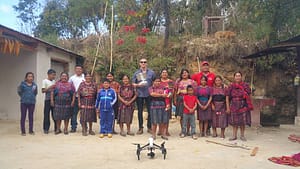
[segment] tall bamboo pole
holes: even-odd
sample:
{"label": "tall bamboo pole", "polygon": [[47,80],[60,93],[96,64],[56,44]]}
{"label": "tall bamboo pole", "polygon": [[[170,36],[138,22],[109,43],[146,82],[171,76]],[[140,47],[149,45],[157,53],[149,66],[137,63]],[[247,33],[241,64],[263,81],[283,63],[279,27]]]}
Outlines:
{"label": "tall bamboo pole", "polygon": [[[98,36],[99,36],[97,47],[96,52],[94,59],[93,67],[92,68],[91,75],[93,76],[94,71],[96,64],[98,54],[100,45],[101,37],[103,35],[99,34]],[[107,6],[108,2],[106,1],[105,7],[104,14],[103,22],[105,23],[106,18],[106,14]]]}
{"label": "tall bamboo pole", "polygon": [[111,44],[110,59],[110,69],[109,69],[111,73],[112,69],[112,64],[113,58],[112,60],[113,50],[113,27],[114,17],[113,8],[113,4],[112,6],[112,10],[111,25],[111,35],[110,36]]}

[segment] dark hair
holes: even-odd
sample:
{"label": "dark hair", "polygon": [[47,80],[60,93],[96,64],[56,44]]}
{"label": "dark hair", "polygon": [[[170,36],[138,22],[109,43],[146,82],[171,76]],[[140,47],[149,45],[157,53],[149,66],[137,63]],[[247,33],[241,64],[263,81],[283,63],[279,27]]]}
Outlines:
{"label": "dark hair", "polygon": [[188,77],[190,80],[190,75],[188,69],[183,68],[180,73],[180,80],[179,81],[183,80],[182,79],[182,75],[184,72],[185,71],[189,74]]}
{"label": "dark hair", "polygon": [[158,79],[160,80],[162,79],[158,76],[155,76],[154,81]]}
{"label": "dark hair", "polygon": [[121,76],[121,80],[125,77],[127,77],[130,81],[130,77],[126,74],[125,74]]}
{"label": "dark hair", "polygon": [[109,71],[106,75],[106,76],[110,75],[114,76],[114,73],[110,72]]}
{"label": "dark hair", "polygon": [[66,72],[61,72],[60,76],[63,76],[61,75],[66,74],[69,78],[69,74]]}
{"label": "dark hair", "polygon": [[53,69],[49,69],[47,72],[48,76],[49,74],[53,74],[57,72]]}
{"label": "dark hair", "polygon": [[223,80],[223,79],[220,75],[216,75],[214,79],[214,83],[217,78],[219,78],[222,82]]}
{"label": "dark hair", "polygon": [[92,76],[91,72],[88,71],[84,73],[85,76],[89,75]]}
{"label": "dark hair", "polygon": [[168,70],[165,68],[163,68],[160,72],[160,76],[164,70],[165,71],[168,73]]}
{"label": "dark hair", "polygon": [[241,75],[242,77],[242,75],[241,71],[238,71],[234,73],[234,76],[239,73]]}
{"label": "dark hair", "polygon": [[27,72],[25,75],[25,81],[29,75],[32,75],[34,79],[34,73],[32,72]]}
{"label": "dark hair", "polygon": [[77,64],[76,63],[75,68],[78,67],[82,68],[83,70],[83,66],[79,64]]}
{"label": "dark hair", "polygon": [[193,86],[192,85],[188,85],[186,88],[187,91],[190,87],[191,88],[193,89]]}
{"label": "dark hair", "polygon": [[200,81],[204,78],[204,79],[207,83],[208,79],[207,76],[203,76],[205,75],[201,76]]}
{"label": "dark hair", "polygon": [[107,82],[109,83],[109,80],[107,78],[103,78],[102,81],[102,83]]}

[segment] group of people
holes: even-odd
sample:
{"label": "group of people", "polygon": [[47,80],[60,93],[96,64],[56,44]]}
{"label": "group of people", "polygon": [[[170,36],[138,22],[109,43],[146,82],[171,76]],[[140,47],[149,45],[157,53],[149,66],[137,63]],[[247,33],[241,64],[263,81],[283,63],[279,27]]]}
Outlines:
{"label": "group of people", "polygon": [[[180,73],[180,77],[174,81],[168,77],[168,71],[164,68],[157,77],[153,70],[147,68],[147,59],[141,58],[139,64],[140,68],[135,72],[131,79],[128,75],[123,75],[121,84],[115,81],[113,72],[108,73],[99,86],[95,84],[90,73],[83,74],[83,67],[78,64],[75,68],[75,74],[69,78],[68,74],[64,72],[60,74],[60,81],[55,81],[56,74],[55,70],[51,69],[47,72],[48,76],[42,83],[42,92],[45,93],[43,130],[45,134],[48,134],[50,125],[50,111],[54,122],[55,135],[62,133],[61,126],[61,121],[64,120],[64,126],[63,133],[68,134],[69,119],[71,119],[71,132],[76,132],[77,128],[77,120],[78,112],[80,112],[80,121],[83,136],[91,135],[95,135],[93,128],[93,122],[96,122],[98,116],[100,119],[100,138],[107,137],[111,138],[115,132],[115,122],[120,125],[120,136],[135,135],[131,128],[135,106],[136,102],[138,114],[138,127],[137,135],[143,134],[143,109],[145,103],[147,111],[147,132],[152,134],[153,139],[160,135],[162,139],[168,140],[169,132],[169,120],[172,116],[172,105],[176,106],[175,117],[179,116],[181,128],[180,137],[190,136],[194,139],[197,139],[196,130],[196,116],[199,123],[199,127],[200,137],[206,136],[210,135],[210,128],[212,128],[212,137],[218,137],[217,128],[221,128],[220,138],[225,138],[225,129],[229,124],[233,126],[233,136],[228,140],[236,140],[238,128],[241,130],[240,139],[246,142],[245,133],[245,125],[251,125],[251,119],[250,112],[253,108],[250,97],[250,86],[242,80],[242,73],[238,72],[234,73],[234,82],[228,86],[223,83],[222,77],[209,71],[209,64],[206,60],[201,63],[201,72],[195,74],[191,76],[187,69],[182,69]],[[35,99],[38,90],[37,86],[34,82],[34,73],[28,72],[18,88],[18,93],[21,98],[21,134],[26,136],[25,126],[26,112],[29,111],[29,134],[34,134],[33,127],[33,115],[35,104]],[[123,128],[126,124],[126,130]]]}

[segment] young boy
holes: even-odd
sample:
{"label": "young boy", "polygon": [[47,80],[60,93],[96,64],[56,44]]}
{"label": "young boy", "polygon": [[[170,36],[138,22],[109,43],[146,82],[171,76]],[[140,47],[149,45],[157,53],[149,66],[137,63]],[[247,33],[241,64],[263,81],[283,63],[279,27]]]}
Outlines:
{"label": "young boy", "polygon": [[52,69],[49,69],[47,73],[48,77],[42,81],[42,93],[45,93],[44,109],[44,113],[43,128],[45,134],[48,134],[50,126],[50,112],[51,110],[51,115],[54,122],[54,131],[56,131],[56,123],[54,119],[53,118],[53,108],[50,103],[50,98],[51,92],[54,88],[55,84],[56,71]]}
{"label": "young boy", "polygon": [[112,137],[112,131],[114,116],[113,106],[115,103],[117,99],[116,93],[111,87],[110,89],[110,84],[108,79],[104,79],[103,82],[103,86],[100,90],[97,95],[96,106],[97,112],[98,114],[100,110],[100,136],[98,137],[103,138],[105,134],[106,135],[110,138]]}
{"label": "young boy", "polygon": [[182,132],[180,136],[181,138],[185,137],[187,130],[186,132],[187,126],[187,122],[189,122],[191,126],[191,131],[192,137],[193,139],[197,139],[197,137],[195,131],[195,111],[197,107],[197,104],[199,104],[197,98],[194,94],[194,90],[192,86],[190,85],[188,85],[187,88],[187,95],[184,95],[183,98],[184,105],[183,118],[183,123]]}

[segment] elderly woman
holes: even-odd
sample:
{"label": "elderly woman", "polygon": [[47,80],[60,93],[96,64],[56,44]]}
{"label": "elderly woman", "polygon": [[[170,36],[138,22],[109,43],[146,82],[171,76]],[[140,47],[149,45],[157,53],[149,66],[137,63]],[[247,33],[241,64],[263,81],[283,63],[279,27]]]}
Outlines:
{"label": "elderly woman", "polygon": [[72,112],[72,107],[74,106],[75,98],[75,88],[73,84],[67,81],[69,77],[68,74],[64,72],[62,72],[60,76],[60,80],[55,84],[55,88],[54,89],[51,93],[51,104],[54,108],[54,120],[56,120],[57,125],[57,129],[54,134],[60,134],[61,132],[61,128],[60,130],[61,125],[61,121],[64,120],[64,134],[68,134],[68,129],[69,119],[71,118]]}
{"label": "elderly woman", "polygon": [[87,132],[87,123],[89,123],[89,131],[88,133],[91,135],[95,135],[95,133],[92,129],[92,124],[97,121],[96,118],[96,111],[95,104],[97,92],[97,88],[95,84],[92,80],[92,77],[90,73],[85,73],[85,81],[81,82],[78,89],[78,106],[80,109],[80,122],[82,126],[82,134],[83,136],[87,136],[88,135]]}
{"label": "elderly woman", "polygon": [[246,141],[246,139],[244,135],[245,131],[245,125],[251,125],[251,116],[250,112],[253,108],[250,98],[251,91],[249,85],[246,83],[242,81],[242,74],[241,72],[238,72],[234,73],[234,81],[228,88],[228,94],[230,101],[230,111],[229,124],[233,126],[233,137],[228,140],[232,141],[237,139],[237,131],[240,126],[241,135],[240,138],[242,141]]}
{"label": "elderly woman", "polygon": [[129,135],[133,136],[134,134],[135,133],[131,132],[131,128],[130,126],[132,122],[134,109],[134,101],[135,101],[137,97],[137,93],[136,89],[130,82],[129,76],[125,75],[122,78],[122,84],[119,89],[118,100],[119,98],[119,106],[118,121],[120,128],[120,135],[122,136],[126,136],[126,133],[125,133],[123,128],[124,124],[125,123],[127,127],[127,135]]}
{"label": "elderly woman", "polygon": [[[190,75],[188,70],[186,69],[182,69],[180,74],[180,78],[176,80],[174,87],[174,102],[173,100],[175,107],[176,105],[176,111],[175,115],[178,116],[182,117],[183,114],[183,110],[184,106],[183,101],[183,96],[187,94],[187,86],[190,85],[195,89],[196,89],[197,85],[195,81],[190,78]],[[182,130],[182,118],[180,120],[181,128]],[[187,127],[187,130],[189,130],[189,124]],[[188,132],[187,134],[189,134]]]}

